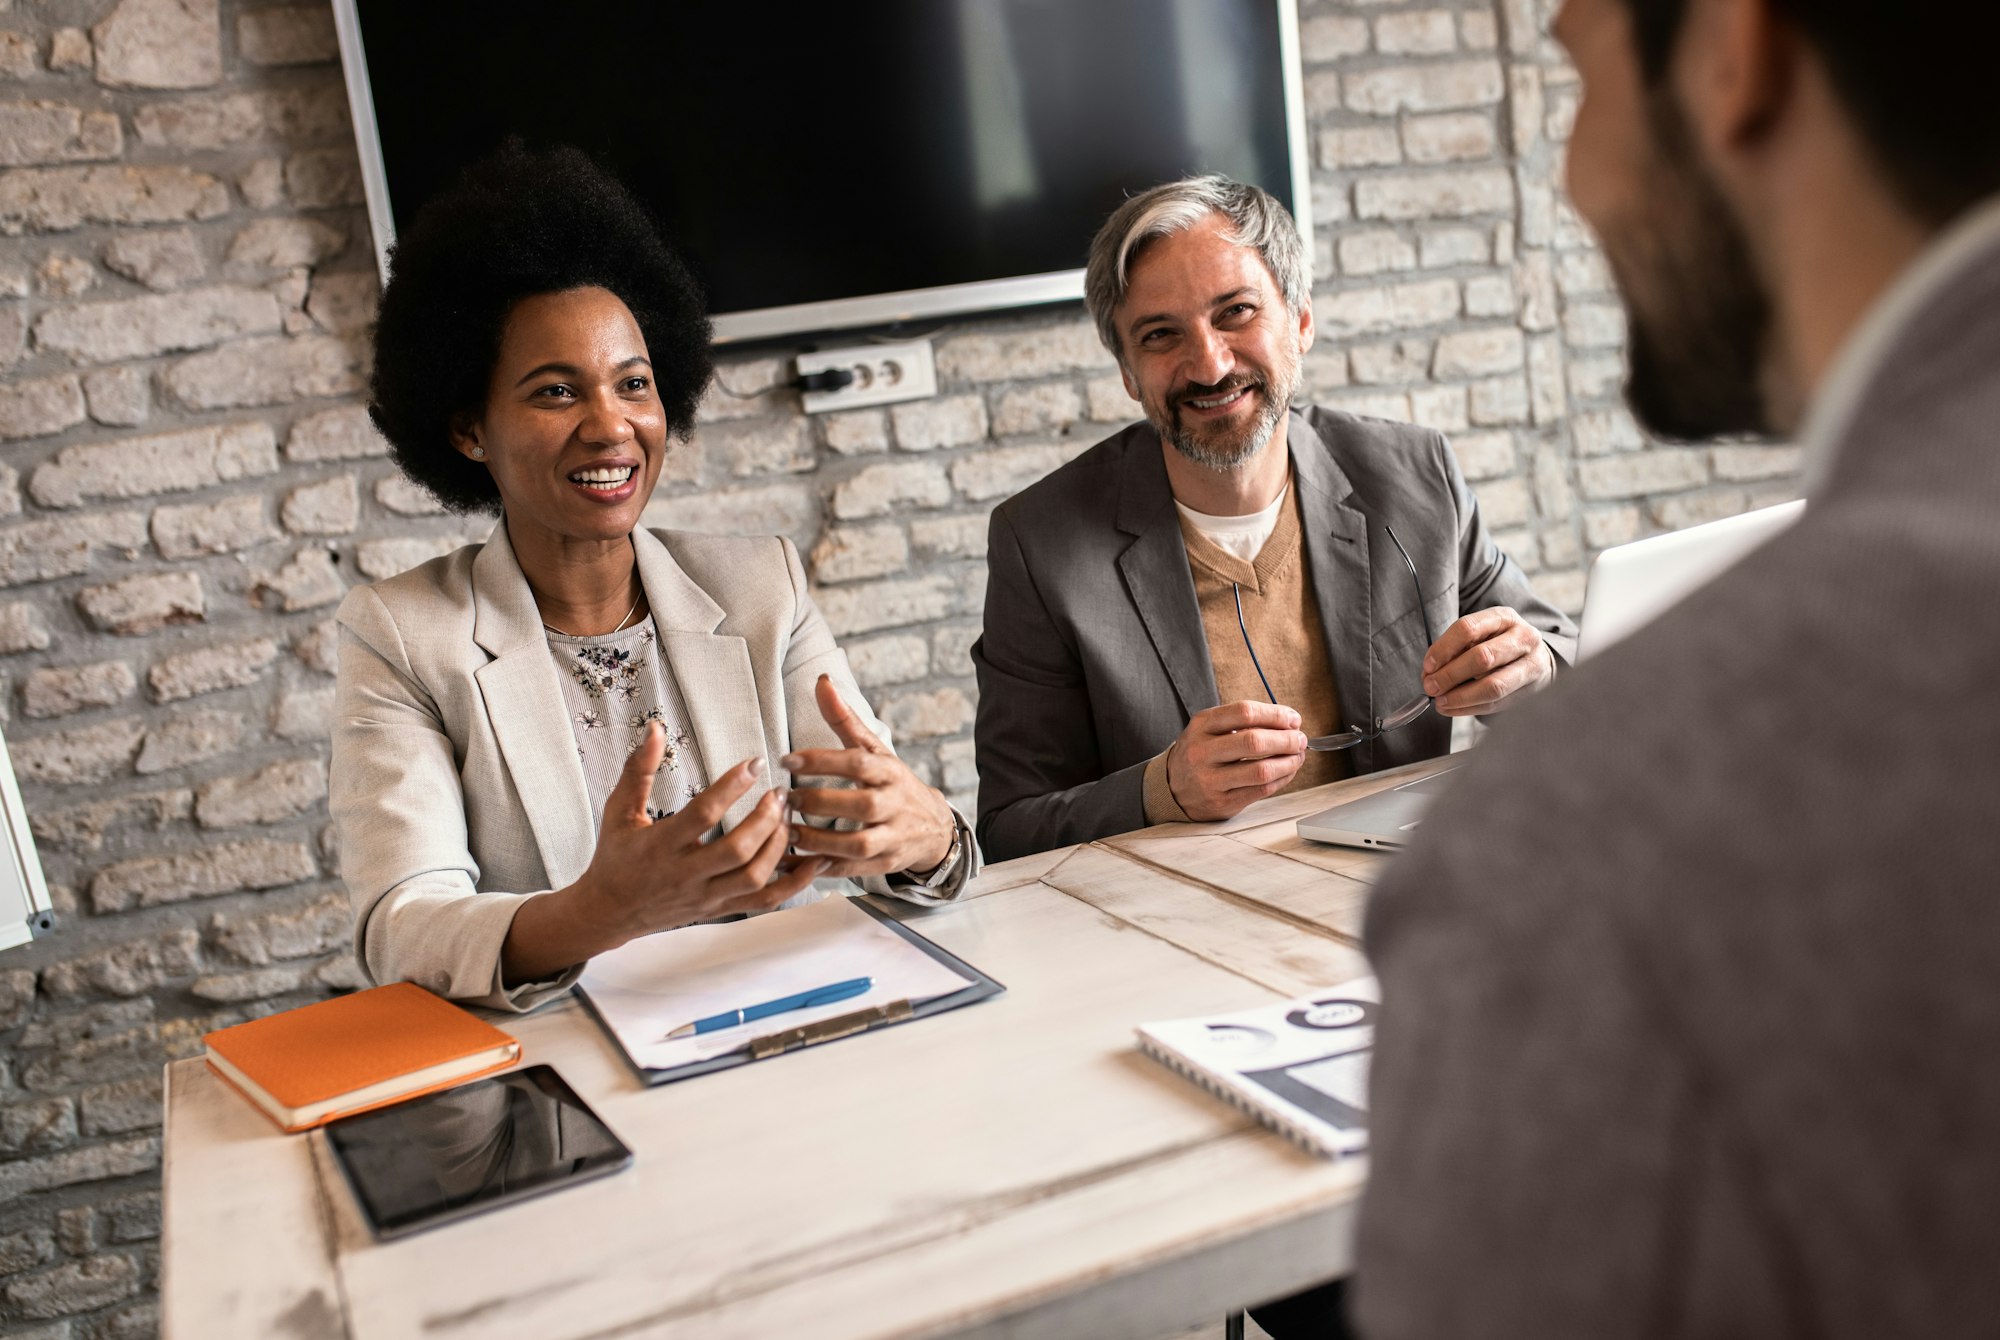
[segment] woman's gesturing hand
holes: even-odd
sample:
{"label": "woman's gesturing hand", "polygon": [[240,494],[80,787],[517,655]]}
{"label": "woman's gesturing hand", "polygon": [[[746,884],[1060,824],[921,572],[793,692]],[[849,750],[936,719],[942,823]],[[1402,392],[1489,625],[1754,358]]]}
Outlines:
{"label": "woman's gesturing hand", "polygon": [[655,821],[647,813],[653,780],[665,753],[665,731],[655,722],[628,759],[606,804],[597,847],[583,878],[559,893],[527,900],[516,915],[503,947],[504,974],[510,984],[544,978],[644,934],[726,914],[768,910],[800,892],[829,867],[826,860],[788,857],[789,830],[784,792],[767,793],[729,833],[709,838],[730,806],[748,791],[764,766],[761,757],[736,764],[675,814]]}
{"label": "woman's gesturing hand", "polygon": [[851,821],[861,826],[844,832],[795,823],[790,829],[794,851],[833,858],[825,873],[839,878],[904,871],[927,873],[946,858],[955,832],[955,816],[940,794],[924,783],[864,726],[842,699],[829,678],[823,675],[816,684],[816,698],[821,714],[847,748],[799,750],[780,761],[796,776],[843,778],[853,784],[846,787],[794,787],[791,804],[802,814]]}
{"label": "woman's gesturing hand", "polygon": [[762,757],[738,763],[672,815],[656,820],[647,815],[653,780],[665,753],[665,731],[653,722],[625,765],[605,807],[597,849],[582,883],[595,889],[601,923],[628,938],[728,913],[767,910],[792,897],[823,872],[826,862],[787,860],[786,795],[781,789],[768,792],[730,832],[710,838],[729,807],[748,791],[765,766]]}

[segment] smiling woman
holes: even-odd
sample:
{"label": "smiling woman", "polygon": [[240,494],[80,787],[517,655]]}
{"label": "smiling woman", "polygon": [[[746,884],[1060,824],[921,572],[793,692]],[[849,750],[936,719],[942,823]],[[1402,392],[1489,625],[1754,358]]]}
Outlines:
{"label": "smiling woman", "polygon": [[[523,298],[509,311],[480,414],[461,411],[451,427],[452,445],[468,459],[483,463],[506,508],[510,541],[529,572],[576,545],[626,547],[659,473],[669,437],[643,334],[623,300],[606,288],[591,286]],[[588,626],[608,612],[566,603],[595,596],[621,608],[644,597],[631,563],[614,560],[605,571],[626,583],[597,592],[577,589],[536,591],[547,622]]]}
{"label": "smiling woman", "polygon": [[897,759],[809,595],[790,541],[648,531],[639,522],[667,453],[686,441],[710,373],[708,321],[695,285],[627,191],[575,150],[533,151],[511,142],[424,208],[397,246],[378,324],[371,414],[404,470],[453,510],[501,513],[488,540],[350,594],[340,609],[341,644],[330,797],[362,961],[376,981],[413,980],[446,996],[527,1010],[567,988],[589,957],[639,936],[691,923],[865,887],[926,902],[953,898],[978,863],[967,823]]}

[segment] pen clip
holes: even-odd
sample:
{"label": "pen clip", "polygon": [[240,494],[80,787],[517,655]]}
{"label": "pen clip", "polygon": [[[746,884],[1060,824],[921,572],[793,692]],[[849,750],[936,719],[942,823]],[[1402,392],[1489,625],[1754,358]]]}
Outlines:
{"label": "pen clip", "polygon": [[752,1060],[760,1060],[789,1051],[848,1036],[882,1025],[899,1022],[912,1016],[912,1005],[908,999],[899,999],[784,1031],[752,1039],[748,1045]]}

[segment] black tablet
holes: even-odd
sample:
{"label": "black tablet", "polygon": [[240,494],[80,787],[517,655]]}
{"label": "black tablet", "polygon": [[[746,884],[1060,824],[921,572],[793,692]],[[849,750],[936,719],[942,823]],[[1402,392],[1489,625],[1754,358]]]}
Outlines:
{"label": "black tablet", "polygon": [[622,1169],[633,1155],[549,1065],[537,1065],[332,1122],[325,1128],[329,1144],[375,1236],[385,1241]]}

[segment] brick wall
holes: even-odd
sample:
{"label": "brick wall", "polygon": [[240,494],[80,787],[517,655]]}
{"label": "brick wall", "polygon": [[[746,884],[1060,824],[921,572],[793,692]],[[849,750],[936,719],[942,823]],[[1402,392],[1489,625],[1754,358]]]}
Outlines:
{"label": "brick wall", "polygon": [[[160,1067],[211,1028],[358,983],[325,826],[325,739],[332,692],[332,608],[349,584],[397,571],[486,530],[442,515],[394,472],[358,406],[374,292],[372,258],[328,10],[212,0],[0,0],[0,711],[62,921],[58,936],[0,955],[0,1335],[87,1338],[148,1334],[156,1327]],[[1311,397],[1448,430],[1502,541],[1558,602],[1575,609],[1594,549],[1793,495],[1798,460],[1786,447],[1654,448],[1617,406],[1622,319],[1599,258],[1557,195],[1560,148],[1577,85],[1539,30],[1538,0],[1410,4],[1302,0],[1302,42],[1312,141],[1319,343],[1306,366]],[[937,336],[939,397],[882,410],[806,418],[791,395],[762,389],[790,374],[779,355],[728,355],[693,448],[673,457],[649,517],[657,523],[791,534],[865,686],[921,771],[970,802],[974,687],[966,654],[982,610],[984,515],[994,503],[1129,420],[1135,412],[1080,309],[956,321]]]}

